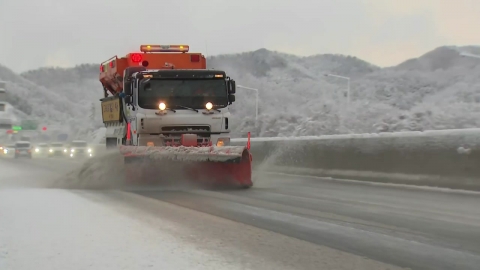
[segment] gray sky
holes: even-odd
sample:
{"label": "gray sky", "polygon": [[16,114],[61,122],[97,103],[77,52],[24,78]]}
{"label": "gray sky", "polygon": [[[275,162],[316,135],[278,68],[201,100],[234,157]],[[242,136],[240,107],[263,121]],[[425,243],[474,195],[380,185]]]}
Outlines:
{"label": "gray sky", "polygon": [[99,63],[115,55],[121,56],[139,49],[139,44],[189,44],[191,51],[205,52],[208,43],[208,55],[249,51],[263,48],[301,55],[309,55],[323,53],[336,53],[356,56],[379,66],[391,66],[443,45],[480,45],[480,0],[474,0],[240,0],[21,0],[0,0],[0,63],[18,72],[42,66],[72,66],[83,63]]}

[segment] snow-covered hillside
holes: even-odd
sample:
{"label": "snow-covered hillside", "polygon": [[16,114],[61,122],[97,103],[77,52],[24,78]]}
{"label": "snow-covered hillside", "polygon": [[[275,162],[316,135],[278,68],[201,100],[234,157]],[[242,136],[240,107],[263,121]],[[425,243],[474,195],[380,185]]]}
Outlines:
{"label": "snow-covered hillside", "polygon": [[[259,119],[255,123],[255,91],[238,88],[237,101],[232,107],[235,117],[234,136],[244,136],[248,130],[257,136],[289,136],[368,132],[480,127],[480,59],[460,57],[459,51],[480,54],[479,47],[440,47],[418,58],[408,60],[395,67],[380,68],[355,57],[338,55],[320,55],[301,57],[262,49],[251,52],[210,57],[208,63],[209,68],[224,69],[241,85],[260,89]],[[23,98],[12,103],[23,111],[41,117],[50,117],[56,121],[66,123],[76,130],[95,129],[102,125],[98,99],[103,95],[98,78],[98,64],[86,64],[72,68],[44,68],[30,71],[17,75],[0,65],[0,80],[6,80],[16,96]],[[326,72],[351,78],[351,103],[347,104],[347,81],[324,76]],[[94,119],[94,124],[89,124],[90,119]]]}
{"label": "snow-covered hillside", "polygon": [[[51,126],[58,125],[66,126],[72,133],[81,135],[87,133],[90,129],[94,129],[102,126],[99,110],[98,98],[95,95],[95,87],[98,87],[98,81],[95,81],[95,74],[92,72],[94,65],[83,65],[70,69],[48,68],[44,68],[27,72],[22,74],[16,74],[7,68],[0,65],[0,80],[7,81],[7,93],[9,97],[8,102],[20,111],[15,114],[21,119],[26,118],[26,114],[37,120],[42,124]],[[84,72],[89,75],[81,76]],[[91,119],[95,120],[93,125]]]}

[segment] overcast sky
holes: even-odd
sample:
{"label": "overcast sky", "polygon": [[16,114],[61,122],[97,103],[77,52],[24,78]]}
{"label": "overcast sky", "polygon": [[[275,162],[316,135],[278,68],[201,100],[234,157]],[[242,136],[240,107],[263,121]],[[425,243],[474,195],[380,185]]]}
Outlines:
{"label": "overcast sky", "polygon": [[413,57],[417,57],[437,47],[444,45],[480,45],[480,0],[173,0],[0,0],[0,63],[18,72],[43,66],[72,66],[83,63],[99,63],[115,55],[121,56],[139,49],[139,44],[189,44],[192,51],[205,52],[209,55],[249,51],[263,48],[301,55],[336,53],[356,56],[379,66],[391,66]]}

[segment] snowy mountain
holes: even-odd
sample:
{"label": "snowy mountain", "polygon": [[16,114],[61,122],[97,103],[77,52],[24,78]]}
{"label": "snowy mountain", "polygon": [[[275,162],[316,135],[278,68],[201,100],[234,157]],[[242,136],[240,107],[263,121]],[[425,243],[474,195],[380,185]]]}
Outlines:
{"label": "snowy mountain", "polygon": [[[480,54],[479,47],[464,47],[440,47],[418,58],[408,60],[394,67],[380,68],[355,57],[329,54],[303,57],[261,49],[257,51],[209,57],[208,67],[224,70],[241,85],[259,89],[259,117],[255,122],[255,92],[241,88],[237,89],[237,101],[232,108],[234,115],[234,136],[244,136],[248,130],[257,136],[291,136],[346,133],[480,127],[480,59],[460,57],[459,51]],[[16,75],[5,67],[0,66],[0,80],[8,81],[12,94],[12,104],[24,112],[43,118],[47,117],[54,121],[67,124],[79,133],[102,126],[99,100],[102,96],[102,91],[98,78],[98,64],[85,64],[72,68],[43,68]],[[351,78],[351,103],[347,104],[347,81],[325,76],[326,72]]]}
{"label": "snowy mountain", "polygon": [[[64,115],[71,130],[82,134],[88,130],[102,127],[100,105],[99,99],[103,96],[100,83],[98,80],[98,65],[88,64],[84,64],[71,68],[42,68],[25,72],[19,75],[23,78],[29,80],[42,87],[50,90],[52,99],[50,109],[52,109],[51,114],[57,114]],[[53,94],[62,98],[60,99],[54,98]]]}
{"label": "snowy mountain", "polygon": [[[73,133],[83,134],[88,133],[90,129],[98,128],[102,126],[101,119],[99,113],[98,97],[95,92],[96,88],[98,88],[99,82],[95,80],[97,65],[82,65],[74,68],[67,69],[57,68],[43,68],[19,74],[14,73],[5,67],[0,66],[0,80],[7,81],[7,94],[11,97],[9,102],[19,110],[29,115],[29,117],[38,120],[42,125],[53,126],[64,126]],[[19,117],[23,119],[27,117],[24,115]],[[93,125],[91,119],[95,120]]]}

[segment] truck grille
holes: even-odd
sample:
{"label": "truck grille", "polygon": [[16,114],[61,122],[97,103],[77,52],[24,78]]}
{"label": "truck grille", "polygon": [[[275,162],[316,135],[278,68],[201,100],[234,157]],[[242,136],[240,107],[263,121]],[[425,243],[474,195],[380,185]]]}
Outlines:
{"label": "truck grille", "polygon": [[175,144],[179,144],[180,142],[181,134],[197,134],[197,141],[199,145],[209,144],[210,140],[210,126],[163,126],[162,129],[162,134],[164,137],[165,142],[169,142]]}
{"label": "truck grille", "polygon": [[187,133],[194,134],[200,134],[204,133],[205,134],[209,134],[210,132],[210,127],[208,126],[164,126],[166,127],[162,127],[162,133],[178,133],[183,134]]}

